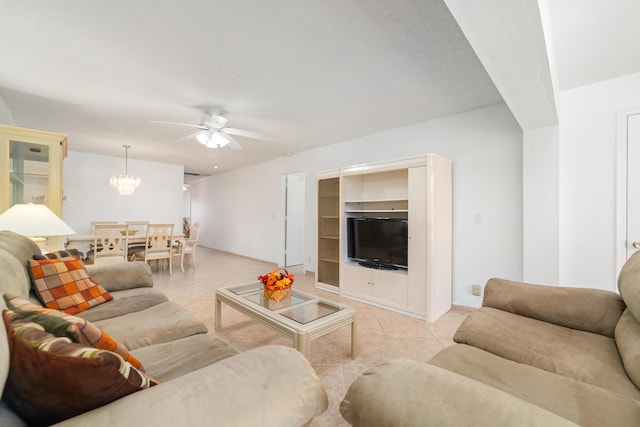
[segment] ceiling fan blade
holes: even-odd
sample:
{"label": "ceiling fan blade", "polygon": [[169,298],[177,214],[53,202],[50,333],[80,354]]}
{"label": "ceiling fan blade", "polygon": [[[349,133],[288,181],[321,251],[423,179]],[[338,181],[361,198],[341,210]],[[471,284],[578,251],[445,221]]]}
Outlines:
{"label": "ceiling fan blade", "polygon": [[177,140],[177,142],[181,142],[185,141],[194,137],[202,131],[198,130],[200,131],[197,131],[181,138]]}
{"label": "ceiling fan blade", "polygon": [[153,120],[150,122],[155,123],[166,124],[183,126],[194,127],[200,129],[206,130],[209,128],[205,127],[207,126],[184,123],[175,122],[161,121],[157,121]]}
{"label": "ceiling fan blade", "polygon": [[224,137],[230,141],[228,145],[233,150],[237,150],[242,149],[242,145],[237,141],[231,137],[232,136],[222,134]]}
{"label": "ceiling fan blade", "polygon": [[269,139],[266,136],[259,133],[240,129],[225,127],[220,130],[228,134],[246,137],[256,139],[265,140]]}

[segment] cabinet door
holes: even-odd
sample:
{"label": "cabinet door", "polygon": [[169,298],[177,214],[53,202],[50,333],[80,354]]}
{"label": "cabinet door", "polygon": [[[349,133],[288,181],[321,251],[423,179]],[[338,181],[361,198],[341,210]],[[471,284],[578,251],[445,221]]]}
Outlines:
{"label": "cabinet door", "polygon": [[371,270],[371,294],[373,298],[399,306],[406,307],[408,303],[408,292],[407,294],[408,284],[407,275],[395,272],[390,272],[382,270]]}
{"label": "cabinet door", "polygon": [[408,307],[425,313],[427,304],[426,302],[427,294],[427,276],[426,265],[427,261],[426,244],[426,225],[427,215],[426,192],[426,166],[415,167],[409,168],[409,228],[408,251]]}
{"label": "cabinet door", "polygon": [[0,177],[5,185],[0,186],[0,213],[16,204],[30,203],[45,204],[60,217],[62,213],[62,161],[66,151],[66,138],[62,135],[22,128],[0,125]]}
{"label": "cabinet door", "polygon": [[342,269],[341,284],[341,289],[346,293],[353,295],[357,295],[365,297],[371,297],[371,276],[370,269],[352,265],[344,264]]}

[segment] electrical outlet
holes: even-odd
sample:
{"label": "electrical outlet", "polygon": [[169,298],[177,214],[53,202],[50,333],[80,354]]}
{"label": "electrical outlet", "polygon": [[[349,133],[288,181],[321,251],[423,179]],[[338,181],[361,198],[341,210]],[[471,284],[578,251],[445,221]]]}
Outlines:
{"label": "electrical outlet", "polygon": [[472,287],[472,295],[477,296],[481,296],[482,289],[481,285],[475,284],[473,284]]}

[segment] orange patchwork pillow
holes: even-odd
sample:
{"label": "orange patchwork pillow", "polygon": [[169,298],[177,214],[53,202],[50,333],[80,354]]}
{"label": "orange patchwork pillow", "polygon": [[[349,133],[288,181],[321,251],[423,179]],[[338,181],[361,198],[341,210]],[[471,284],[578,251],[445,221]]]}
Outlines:
{"label": "orange patchwork pillow", "polygon": [[58,259],[36,260],[29,260],[30,272],[37,295],[46,307],[63,311],[69,314],[75,314],[105,302],[114,299],[102,286],[89,277],[84,265],[77,256]]}

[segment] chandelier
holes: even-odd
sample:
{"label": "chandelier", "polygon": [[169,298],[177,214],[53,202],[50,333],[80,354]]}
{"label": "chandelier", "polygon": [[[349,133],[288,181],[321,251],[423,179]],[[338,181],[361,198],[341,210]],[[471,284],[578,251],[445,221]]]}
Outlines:
{"label": "chandelier", "polygon": [[115,175],[110,178],[110,185],[117,190],[120,195],[132,195],[137,187],[140,185],[141,181],[139,177],[131,175],[128,175],[128,149],[131,147],[128,145],[122,145],[125,149],[125,175]]}

